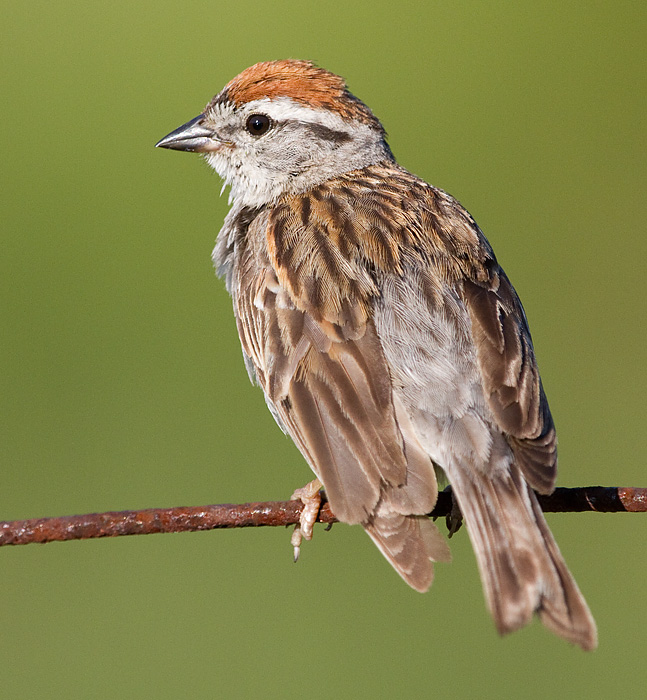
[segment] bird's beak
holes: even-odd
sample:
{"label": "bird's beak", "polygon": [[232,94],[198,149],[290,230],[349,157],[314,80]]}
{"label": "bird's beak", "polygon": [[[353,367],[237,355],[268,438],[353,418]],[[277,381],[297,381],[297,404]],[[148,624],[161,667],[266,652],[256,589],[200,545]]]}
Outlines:
{"label": "bird's beak", "polygon": [[222,142],[217,139],[212,130],[206,127],[203,122],[204,118],[204,114],[200,114],[195,118],[168,134],[157,143],[156,147],[193,152],[202,152],[215,151]]}

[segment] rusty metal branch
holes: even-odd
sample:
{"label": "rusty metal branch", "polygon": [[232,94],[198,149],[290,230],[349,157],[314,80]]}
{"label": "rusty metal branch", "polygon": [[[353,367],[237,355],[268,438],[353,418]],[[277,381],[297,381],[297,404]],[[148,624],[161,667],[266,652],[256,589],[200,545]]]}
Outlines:
{"label": "rusty metal branch", "polygon": [[[298,523],[303,504],[299,501],[283,501],[240,504],[231,504],[99,513],[64,517],[56,517],[0,522],[0,546],[130,535],[194,531],[229,528],[269,526],[286,526]],[[647,512],[647,488],[595,487],[558,488],[549,496],[538,496],[544,512]],[[436,507],[430,515],[434,517],[448,516],[452,506],[451,493],[446,490],[440,494]],[[326,502],[319,511],[318,522],[331,524],[337,521]]]}

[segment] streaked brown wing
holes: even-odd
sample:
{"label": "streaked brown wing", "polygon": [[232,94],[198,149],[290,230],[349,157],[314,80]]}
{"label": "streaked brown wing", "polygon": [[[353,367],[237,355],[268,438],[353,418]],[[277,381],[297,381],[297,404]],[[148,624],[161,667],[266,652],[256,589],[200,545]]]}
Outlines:
{"label": "streaked brown wing", "polygon": [[463,286],[464,298],[471,317],[472,331],[485,392],[491,410],[513,449],[518,463],[530,485],[541,493],[552,492],[555,483],[557,458],[555,429],[539,374],[527,321],[520,300],[503,270],[492,259],[491,274],[489,281],[465,279]]}
{"label": "streaked brown wing", "polygon": [[[340,520],[350,523],[366,523],[374,513],[385,488],[404,486],[407,476],[407,465],[402,434],[396,421],[391,395],[390,376],[375,330],[365,310],[348,298],[338,309],[340,318],[329,320],[296,307],[298,302],[280,283],[260,244],[254,245],[254,238],[265,223],[261,221],[250,226],[247,247],[240,252],[235,298],[237,322],[243,348],[277,418],[296,443],[324,485],[333,510]],[[420,504],[405,503],[405,512],[424,512],[435,500],[436,492],[417,495]]]}

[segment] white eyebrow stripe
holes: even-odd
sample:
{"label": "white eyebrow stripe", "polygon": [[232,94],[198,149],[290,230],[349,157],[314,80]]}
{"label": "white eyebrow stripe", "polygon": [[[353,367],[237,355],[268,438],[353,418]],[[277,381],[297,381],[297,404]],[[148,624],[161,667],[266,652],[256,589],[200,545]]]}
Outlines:
{"label": "white eyebrow stripe", "polygon": [[369,126],[356,121],[351,121],[344,119],[337,113],[331,110],[310,108],[287,97],[280,97],[273,99],[266,98],[252,101],[240,106],[237,111],[247,114],[262,113],[276,121],[293,120],[321,125],[332,130],[347,133],[356,133],[359,126],[370,130]]}

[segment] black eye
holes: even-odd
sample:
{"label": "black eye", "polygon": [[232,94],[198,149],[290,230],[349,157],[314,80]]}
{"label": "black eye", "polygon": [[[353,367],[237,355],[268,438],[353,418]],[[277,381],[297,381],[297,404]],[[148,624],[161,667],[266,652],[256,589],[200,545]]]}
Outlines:
{"label": "black eye", "polygon": [[249,117],[246,122],[246,128],[251,135],[256,136],[260,136],[267,132],[271,125],[270,119],[267,116],[259,114],[254,114]]}

